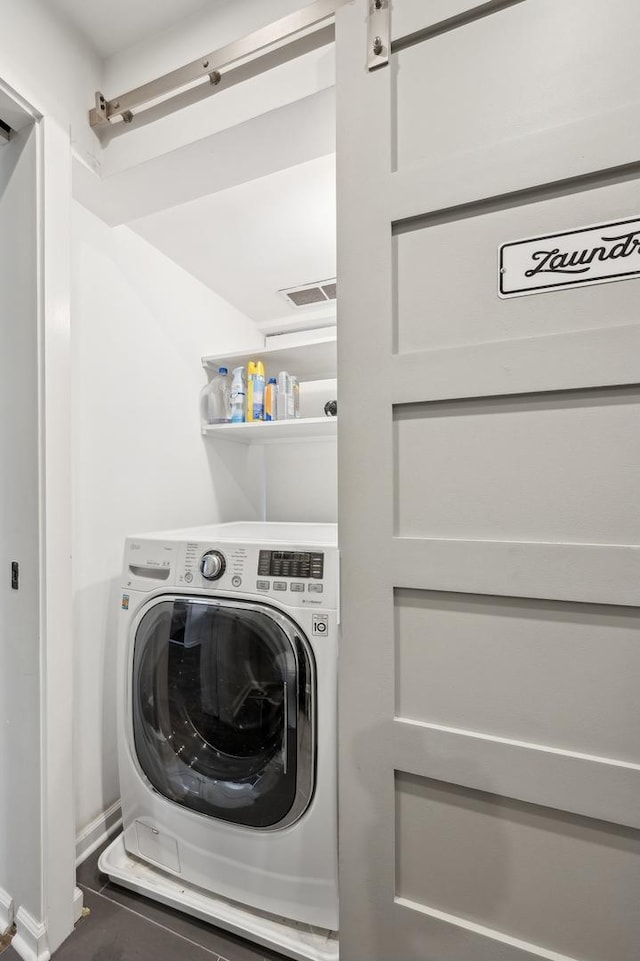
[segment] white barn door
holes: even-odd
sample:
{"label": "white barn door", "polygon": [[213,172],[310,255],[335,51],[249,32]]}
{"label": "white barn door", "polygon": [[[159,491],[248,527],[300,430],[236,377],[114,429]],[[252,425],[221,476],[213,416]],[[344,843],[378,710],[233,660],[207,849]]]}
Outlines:
{"label": "white barn door", "polygon": [[[368,18],[375,0],[355,0],[338,12],[339,476],[343,626],[340,672],[341,958],[345,961],[629,961],[640,956],[640,614],[640,280],[634,272],[640,237],[640,4],[635,0],[524,0],[475,3],[470,0],[391,0],[389,64],[369,72]],[[613,279],[566,287],[571,251]],[[535,238],[530,275],[502,245]],[[551,286],[522,296],[500,297],[500,281],[505,290]],[[574,234],[585,227],[608,225],[594,234]]]}

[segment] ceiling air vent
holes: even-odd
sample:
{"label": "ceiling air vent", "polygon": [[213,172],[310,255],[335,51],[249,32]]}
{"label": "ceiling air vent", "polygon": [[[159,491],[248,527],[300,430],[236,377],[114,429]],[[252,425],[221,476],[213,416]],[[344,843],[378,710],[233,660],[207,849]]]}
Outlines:
{"label": "ceiling air vent", "polygon": [[336,278],[278,291],[283,295],[290,305],[297,308],[318,304],[325,303],[336,299]]}

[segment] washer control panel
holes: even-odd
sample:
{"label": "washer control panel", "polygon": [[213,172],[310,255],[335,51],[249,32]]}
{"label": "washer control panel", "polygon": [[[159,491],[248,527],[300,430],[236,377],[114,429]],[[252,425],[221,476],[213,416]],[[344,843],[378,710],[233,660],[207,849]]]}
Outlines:
{"label": "washer control panel", "polygon": [[337,603],[337,549],[276,548],[270,545],[225,543],[185,542],[178,546],[177,571],[177,585],[215,589],[253,595],[271,596],[288,607],[331,608]]}
{"label": "washer control panel", "polygon": [[[217,591],[248,596],[269,598],[286,607],[317,611],[338,610],[338,549],[332,544],[247,543],[223,540],[177,540],[150,538],[128,538],[125,549],[124,588],[149,592],[161,590],[168,591],[184,588],[194,591]],[[321,636],[325,627],[320,618],[314,625],[314,633]]]}

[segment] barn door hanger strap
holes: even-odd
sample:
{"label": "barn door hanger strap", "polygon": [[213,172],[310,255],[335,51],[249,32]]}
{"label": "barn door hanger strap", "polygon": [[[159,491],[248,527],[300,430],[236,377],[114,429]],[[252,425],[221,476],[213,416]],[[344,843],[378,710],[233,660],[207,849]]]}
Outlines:
{"label": "barn door hanger strap", "polygon": [[369,0],[368,46],[367,69],[371,71],[389,63],[390,45],[390,0]]}
{"label": "barn door hanger strap", "polygon": [[234,82],[238,82],[333,41],[335,12],[349,0],[314,0],[316,1],[246,36],[122,95],[108,100],[99,90],[95,95],[95,105],[89,112],[89,124],[99,134],[123,121],[127,125],[148,114],[147,121],[173,111]]}

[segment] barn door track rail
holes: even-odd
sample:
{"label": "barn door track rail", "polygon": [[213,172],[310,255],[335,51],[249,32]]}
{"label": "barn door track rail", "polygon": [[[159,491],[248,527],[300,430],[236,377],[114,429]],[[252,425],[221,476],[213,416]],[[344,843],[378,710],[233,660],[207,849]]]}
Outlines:
{"label": "barn door track rail", "polygon": [[101,139],[150,122],[202,99],[212,94],[332,42],[335,37],[334,17],[337,9],[350,0],[316,0],[312,4],[219,49],[121,95],[108,100],[99,90],[95,95],[95,105],[89,112],[90,125]]}

